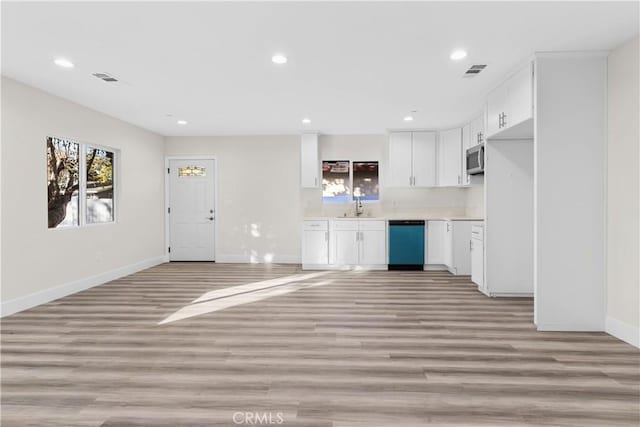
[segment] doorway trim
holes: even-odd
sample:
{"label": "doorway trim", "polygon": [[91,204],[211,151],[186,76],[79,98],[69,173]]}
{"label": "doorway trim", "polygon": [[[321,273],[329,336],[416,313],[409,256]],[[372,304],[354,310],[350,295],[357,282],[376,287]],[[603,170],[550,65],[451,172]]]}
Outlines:
{"label": "doorway trim", "polygon": [[217,158],[211,156],[195,155],[191,156],[187,155],[182,155],[178,156],[165,156],[164,175],[164,214],[165,222],[164,245],[164,257],[166,262],[170,262],[170,258],[168,249],[170,241],[170,219],[168,210],[170,198],[170,182],[169,184],[170,175],[168,171],[171,160],[210,160],[214,162],[214,213],[215,217],[214,224],[214,240],[213,244],[214,254],[214,263],[218,258],[217,246],[218,228],[218,163]]}

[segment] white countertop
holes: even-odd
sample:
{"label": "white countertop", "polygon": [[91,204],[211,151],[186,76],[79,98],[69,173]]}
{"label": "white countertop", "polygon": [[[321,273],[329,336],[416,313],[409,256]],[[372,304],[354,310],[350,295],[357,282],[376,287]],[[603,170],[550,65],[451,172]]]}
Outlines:
{"label": "white countertop", "polygon": [[361,217],[328,217],[317,216],[305,217],[304,220],[317,220],[315,221],[324,220],[382,220],[386,221],[393,220],[423,220],[427,221],[431,220],[434,221],[438,220],[445,221],[484,221],[484,218],[455,216],[419,216],[415,215],[397,216],[399,215],[368,217],[367,216]]}

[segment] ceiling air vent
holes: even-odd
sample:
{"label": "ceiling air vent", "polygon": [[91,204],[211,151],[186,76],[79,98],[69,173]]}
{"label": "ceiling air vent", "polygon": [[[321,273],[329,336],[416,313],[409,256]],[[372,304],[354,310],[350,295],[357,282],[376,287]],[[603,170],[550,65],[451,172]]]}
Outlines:
{"label": "ceiling air vent", "polygon": [[473,65],[467,70],[463,76],[464,77],[473,77],[480,73],[487,65],[485,64],[481,64],[479,65]]}
{"label": "ceiling air vent", "polygon": [[106,73],[95,73],[92,75],[106,82],[116,82],[119,80],[114,77]]}

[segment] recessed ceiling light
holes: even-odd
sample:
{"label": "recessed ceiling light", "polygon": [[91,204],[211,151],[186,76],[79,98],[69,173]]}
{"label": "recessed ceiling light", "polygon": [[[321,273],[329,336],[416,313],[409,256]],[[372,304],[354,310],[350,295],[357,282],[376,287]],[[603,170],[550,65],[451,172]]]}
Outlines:
{"label": "recessed ceiling light", "polygon": [[303,118],[302,121],[303,124],[307,124],[311,123],[311,120],[308,118]]}
{"label": "recessed ceiling light", "polygon": [[413,116],[409,115],[407,116],[405,116],[403,120],[407,122],[413,121],[414,120]]}
{"label": "recessed ceiling light", "polygon": [[467,52],[463,50],[459,49],[454,51],[453,51],[450,56],[450,59],[455,60],[460,60],[466,57],[467,56]]}
{"label": "recessed ceiling light", "polygon": [[73,68],[74,66],[74,64],[70,61],[68,59],[62,58],[56,58],[54,61],[54,63],[60,67],[65,68]]}
{"label": "recessed ceiling light", "polygon": [[273,62],[277,64],[285,64],[287,61],[287,57],[281,54],[274,54],[276,55],[272,56],[272,62]]}
{"label": "recessed ceiling light", "polygon": [[188,122],[184,120],[179,120],[178,119],[177,124],[182,125],[186,125]]}

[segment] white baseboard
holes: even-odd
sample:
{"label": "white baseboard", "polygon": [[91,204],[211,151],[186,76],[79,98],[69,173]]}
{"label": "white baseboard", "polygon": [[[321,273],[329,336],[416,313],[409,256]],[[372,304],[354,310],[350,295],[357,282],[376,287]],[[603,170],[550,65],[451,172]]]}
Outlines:
{"label": "white baseboard", "polygon": [[640,328],[614,318],[607,316],[606,321],[605,331],[609,334],[638,348],[640,348]]}
{"label": "white baseboard", "polygon": [[423,268],[424,271],[448,271],[448,269],[446,266],[439,264],[425,264]]}
{"label": "white baseboard", "polygon": [[302,269],[306,270],[345,271],[350,271],[354,270],[359,271],[388,270],[388,264],[360,265],[353,265],[331,264],[317,265],[319,264],[302,264]]}
{"label": "white baseboard", "polygon": [[272,259],[268,261],[263,258],[265,257],[254,257],[250,255],[222,254],[223,255],[218,254],[215,261],[218,263],[246,263],[263,264],[267,263],[278,264],[301,264],[301,257],[292,255],[274,255]]}
{"label": "white baseboard", "polygon": [[600,332],[604,331],[604,327],[600,324],[574,323],[562,323],[554,324],[540,323],[536,325],[538,331],[545,331],[568,332]]}
{"label": "white baseboard", "polygon": [[522,293],[500,292],[491,292],[490,295],[491,297],[502,298],[507,298],[505,297],[514,298],[530,298],[535,297],[533,293]]}
{"label": "white baseboard", "polygon": [[149,259],[92,276],[30,294],[3,302],[0,307],[0,317],[4,317],[64,297],[119,278],[154,266],[168,261],[165,256],[160,256]]}

